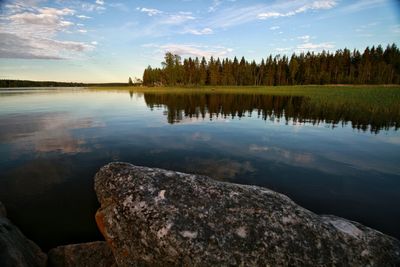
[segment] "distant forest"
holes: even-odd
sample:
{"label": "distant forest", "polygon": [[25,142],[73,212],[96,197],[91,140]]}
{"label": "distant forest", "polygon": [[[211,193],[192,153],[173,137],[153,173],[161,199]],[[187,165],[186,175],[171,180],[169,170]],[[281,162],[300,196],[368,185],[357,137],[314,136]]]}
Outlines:
{"label": "distant forest", "polygon": [[128,83],[84,83],[66,82],[44,81],[17,80],[1,79],[0,80],[0,88],[4,88],[27,87],[85,87],[94,86],[99,87],[104,86],[108,87],[117,86],[135,86],[139,84],[137,83],[139,82],[133,83],[131,78],[130,77]]}
{"label": "distant forest", "polygon": [[400,84],[400,51],[396,45],[392,44],[383,49],[381,45],[368,47],[361,53],[357,50],[350,51],[349,49],[338,50],[334,53],[324,51],[320,53],[306,52],[308,53],[293,54],[290,58],[284,55],[270,56],[266,59],[262,59],[260,63],[249,62],[243,56],[239,61],[236,57],[232,60],[227,58],[223,59],[211,57],[208,61],[204,58],[185,58],[182,63],[182,58],[169,52],[165,54],[165,60],[162,64],[162,68],[154,68],[150,66],[144,70],[143,79],[143,84],[149,86],[209,85],[250,86],[297,85],[322,84]]}

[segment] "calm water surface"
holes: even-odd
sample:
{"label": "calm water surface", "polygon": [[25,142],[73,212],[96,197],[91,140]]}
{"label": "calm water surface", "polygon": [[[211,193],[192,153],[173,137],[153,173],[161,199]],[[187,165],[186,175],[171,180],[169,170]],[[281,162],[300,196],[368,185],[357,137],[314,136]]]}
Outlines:
{"label": "calm water surface", "polygon": [[301,97],[231,94],[181,94],[139,93],[123,91],[92,91],[84,89],[13,89],[0,91],[0,200],[6,205],[10,218],[22,229],[25,234],[46,249],[62,244],[101,239],[93,218],[98,205],[93,188],[93,176],[101,166],[111,161],[125,161],[135,164],[210,175],[215,178],[231,182],[264,186],[288,195],[297,203],[319,214],[333,214],[361,222],[400,239],[400,133],[392,127],[382,127],[361,122],[348,115],[344,121],[325,111],[311,111],[305,108],[308,99]]}

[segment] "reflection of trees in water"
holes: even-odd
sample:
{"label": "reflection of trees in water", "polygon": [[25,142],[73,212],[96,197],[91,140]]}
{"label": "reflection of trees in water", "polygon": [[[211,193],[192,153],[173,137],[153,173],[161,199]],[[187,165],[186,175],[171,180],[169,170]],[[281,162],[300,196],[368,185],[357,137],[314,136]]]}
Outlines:
{"label": "reflection of trees in water", "polygon": [[388,130],[389,128],[393,127],[397,130],[400,120],[399,110],[392,110],[389,108],[372,108],[368,105],[362,106],[363,105],[352,106],[342,102],[314,101],[310,98],[302,96],[283,96],[251,94],[231,94],[211,93],[199,94],[195,93],[191,94],[175,94],[145,93],[144,96],[146,103],[151,109],[155,108],[167,107],[168,111],[166,113],[168,120],[171,124],[182,121],[185,118],[204,118],[208,117],[212,120],[215,117],[231,118],[249,116],[256,113],[258,117],[264,120],[280,121],[284,119],[286,123],[291,121],[294,123],[313,123],[311,124],[327,123],[335,126],[339,124],[344,125],[351,121],[352,127],[365,131],[369,129],[376,133],[382,129]]}

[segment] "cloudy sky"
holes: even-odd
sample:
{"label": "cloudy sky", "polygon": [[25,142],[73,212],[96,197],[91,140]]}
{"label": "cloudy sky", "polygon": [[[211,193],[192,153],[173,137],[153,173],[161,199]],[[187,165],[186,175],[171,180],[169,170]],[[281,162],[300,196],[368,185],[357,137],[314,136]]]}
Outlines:
{"label": "cloudy sky", "polygon": [[400,46],[400,8],[399,1],[391,0],[295,0],[288,1],[278,0],[119,0],[57,0],[53,1],[43,0],[0,0],[0,79],[18,79],[99,82],[126,82],[129,77],[141,77],[144,68],[150,65],[159,67],[166,50],[185,56],[228,57],[241,56],[258,61],[270,54],[290,54],[294,52],[327,50],[332,51],[346,47],[350,49],[363,49],[367,46],[396,43]]}

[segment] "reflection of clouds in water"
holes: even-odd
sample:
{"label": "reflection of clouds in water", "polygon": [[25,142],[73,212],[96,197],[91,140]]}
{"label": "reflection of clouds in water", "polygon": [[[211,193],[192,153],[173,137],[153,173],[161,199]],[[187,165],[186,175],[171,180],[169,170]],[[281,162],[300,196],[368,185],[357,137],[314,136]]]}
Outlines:
{"label": "reflection of clouds in water", "polygon": [[233,160],[227,159],[219,159],[221,160],[209,159],[191,158],[186,160],[188,162],[186,167],[188,172],[193,172],[198,173],[219,179],[231,179],[240,174],[250,172],[255,172],[256,170],[249,161],[241,162]]}
{"label": "reflection of clouds in water", "polygon": [[211,140],[211,135],[206,133],[200,132],[196,132],[192,134],[191,139],[195,141],[207,141]]}
{"label": "reflection of clouds in water", "polygon": [[374,137],[376,138],[381,142],[397,145],[400,145],[400,136],[386,136],[378,135]]}
{"label": "reflection of clouds in water", "polygon": [[276,147],[261,146],[256,144],[251,144],[249,147],[249,151],[252,152],[266,152],[268,153],[263,153],[262,155],[269,159],[272,159],[278,161],[283,161],[286,163],[296,165],[311,165],[315,163],[315,157],[309,153],[291,151],[289,150]]}
{"label": "reflection of clouds in water", "polygon": [[106,126],[101,123],[96,123],[90,118],[78,118],[72,117],[67,113],[41,113],[39,114],[21,115],[5,117],[0,118],[0,142],[5,143],[10,143],[14,145],[14,153],[18,153],[21,151],[33,151],[41,153],[58,152],[69,154],[84,152],[90,152],[89,148],[85,147],[86,143],[85,139],[74,137],[71,131],[81,129],[100,127]]}
{"label": "reflection of clouds in water", "polygon": [[260,157],[267,160],[282,162],[289,165],[309,168],[319,170],[328,173],[342,175],[351,175],[360,170],[366,171],[373,170],[383,173],[399,174],[400,170],[400,167],[393,165],[393,163],[383,161],[375,158],[365,157],[358,158],[352,155],[342,152],[328,151],[324,151],[323,155],[313,154],[306,152],[299,152],[281,148],[265,146],[254,144],[249,145],[249,152],[254,154],[255,153]]}
{"label": "reflection of clouds in water", "polygon": [[[350,155],[346,153],[337,152],[329,151],[324,154],[324,157],[332,162],[337,162],[341,164],[346,167],[350,165],[352,169],[366,171],[374,171],[396,175],[399,175],[400,171],[400,165],[398,164],[396,165],[383,159],[376,158],[371,155],[367,157],[363,155],[358,158],[353,155]],[[334,172],[339,170],[333,169]],[[343,168],[341,171],[344,172]]]}

